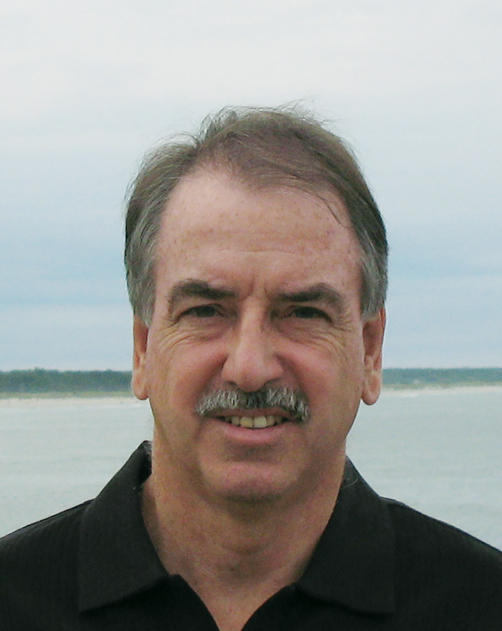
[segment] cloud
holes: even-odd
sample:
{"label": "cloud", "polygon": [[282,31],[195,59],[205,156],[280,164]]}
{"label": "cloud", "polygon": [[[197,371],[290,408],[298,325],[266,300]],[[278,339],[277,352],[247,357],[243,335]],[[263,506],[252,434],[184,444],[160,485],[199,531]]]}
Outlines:
{"label": "cloud", "polygon": [[130,310],[126,304],[118,305],[73,305],[63,304],[48,305],[28,305],[5,307],[0,307],[0,370],[24,369],[37,367],[66,370],[77,370],[108,369],[127,370],[131,369],[132,345],[132,321]]}
{"label": "cloud", "polygon": [[10,86],[0,105],[0,113],[15,118],[34,117],[90,96],[99,95],[104,101],[115,98],[171,99],[184,102],[214,100],[260,101],[265,95],[273,99],[323,93],[333,96],[390,96],[423,89],[440,89],[457,84],[472,86],[496,77],[495,60],[501,61],[499,41],[500,11],[496,2],[442,1],[405,4],[392,0],[377,3],[371,0],[348,3],[327,0],[266,2],[259,0],[237,3],[226,0],[215,0],[210,7],[202,0],[168,3],[152,2],[68,2],[49,0],[42,5],[34,0],[4,6],[1,50],[3,54],[2,84]]}
{"label": "cloud", "polygon": [[403,276],[394,279],[389,296],[388,311],[388,329],[383,363],[388,367],[474,367],[499,366],[502,353],[502,339],[500,335],[500,312],[502,301],[502,274],[496,275],[460,275],[454,276],[440,275],[423,278]]}
{"label": "cloud", "polygon": [[[127,309],[122,268],[122,203],[124,192],[144,152],[162,136],[194,128],[205,114],[227,104],[274,104],[302,99],[323,117],[329,118],[354,147],[387,221],[391,247],[391,306],[395,314],[389,330],[389,355],[402,365],[419,360],[412,344],[420,349],[420,365],[437,360],[438,350],[454,329],[434,313],[454,304],[474,341],[466,343],[474,363],[484,354],[492,364],[495,346],[490,337],[502,299],[497,279],[502,271],[500,174],[502,138],[502,50],[500,46],[501,7],[495,0],[426,0],[420,3],[403,3],[396,0],[289,0],[232,2],[228,0],[143,1],[5,0],[0,8],[0,80],[4,89],[0,106],[0,178],[2,226],[0,233],[0,294],[9,311],[8,323],[16,332],[0,352],[18,366],[13,347],[15,337],[30,339],[33,357],[40,357],[32,328],[39,317],[47,331],[38,338],[48,357],[60,357],[42,341],[50,338],[57,347],[57,330],[50,327],[50,317],[67,308],[84,335],[101,336],[95,314]],[[464,282],[490,321],[473,335],[475,314],[455,298]],[[412,333],[405,328],[414,307],[418,312],[420,299],[430,306],[431,327],[415,325]],[[103,343],[99,362],[117,362],[113,349]],[[443,356],[453,363],[461,360],[445,346]],[[67,359],[78,364],[76,350]],[[32,365],[26,345],[24,360]],[[476,279],[487,289],[479,293]]]}

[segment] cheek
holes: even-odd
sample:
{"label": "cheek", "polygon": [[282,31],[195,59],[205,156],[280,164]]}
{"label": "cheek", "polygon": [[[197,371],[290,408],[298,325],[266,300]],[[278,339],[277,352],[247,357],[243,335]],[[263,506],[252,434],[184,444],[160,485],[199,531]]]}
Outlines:
{"label": "cheek", "polygon": [[182,407],[188,405],[192,407],[204,391],[211,388],[212,384],[216,382],[223,360],[221,345],[208,343],[203,344],[195,343],[189,339],[178,335],[175,341],[172,337],[168,342],[165,338],[153,346],[147,362],[147,368],[151,383],[158,397],[161,396],[166,402],[169,407]]}
{"label": "cheek", "polygon": [[337,344],[321,350],[315,349],[299,348],[294,357],[295,371],[300,381],[300,386],[306,393],[313,407],[323,416],[330,415],[335,411],[349,415],[356,411],[361,397],[364,381],[364,352],[362,344],[355,338],[342,345]]}
{"label": "cheek", "polygon": [[342,335],[335,338],[324,340],[316,344],[295,344],[290,353],[291,360],[306,377],[314,373],[319,380],[334,379],[347,374],[347,378],[359,373],[364,366],[364,348],[362,340],[356,335]]}

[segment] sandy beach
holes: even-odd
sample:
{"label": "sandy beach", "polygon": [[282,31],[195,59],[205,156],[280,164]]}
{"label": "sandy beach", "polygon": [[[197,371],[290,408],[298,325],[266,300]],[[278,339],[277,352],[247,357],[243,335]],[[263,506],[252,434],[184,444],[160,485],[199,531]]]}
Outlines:
{"label": "sandy beach", "polygon": [[120,405],[130,405],[135,403],[139,405],[146,404],[141,401],[132,396],[120,396],[80,397],[76,396],[46,397],[24,397],[0,398],[0,408],[5,407],[49,407],[91,405],[97,405],[104,406],[111,405],[115,406]]}
{"label": "sandy beach", "polygon": [[464,392],[476,393],[491,392],[502,392],[502,385],[464,385],[460,386],[444,386],[430,387],[432,386],[413,388],[406,388],[387,386],[389,387],[384,386],[382,390],[382,396],[388,395],[395,396],[418,396],[422,394],[431,395],[448,394],[452,394],[452,395]]}

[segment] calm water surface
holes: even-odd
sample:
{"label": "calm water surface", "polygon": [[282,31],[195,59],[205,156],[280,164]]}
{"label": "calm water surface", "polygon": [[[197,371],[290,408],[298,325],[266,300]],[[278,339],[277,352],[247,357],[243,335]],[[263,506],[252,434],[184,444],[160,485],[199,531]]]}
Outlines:
{"label": "calm water surface", "polygon": [[[401,500],[424,512],[453,524],[502,549],[502,389],[470,388],[456,390],[384,392],[376,406],[362,408],[349,439],[348,452],[367,481],[381,494]],[[95,400],[68,399],[39,401],[0,402],[0,535],[92,497],[97,493],[143,439],[151,437],[152,421],[148,405],[133,399],[109,399]]]}

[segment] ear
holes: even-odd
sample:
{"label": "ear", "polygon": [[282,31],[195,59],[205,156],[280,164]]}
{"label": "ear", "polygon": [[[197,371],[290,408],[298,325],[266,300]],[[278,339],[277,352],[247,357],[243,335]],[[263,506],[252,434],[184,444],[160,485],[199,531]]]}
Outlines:
{"label": "ear", "polygon": [[145,370],[147,346],[149,329],[139,317],[135,316],[133,328],[133,363],[132,388],[135,395],[138,399],[143,400],[148,399]]}
{"label": "ear", "polygon": [[362,396],[362,400],[368,405],[374,404],[377,400],[380,393],[382,382],[382,349],[386,319],[386,313],[383,307],[377,315],[365,322],[363,326],[363,337],[365,353],[364,362],[364,383]]}

